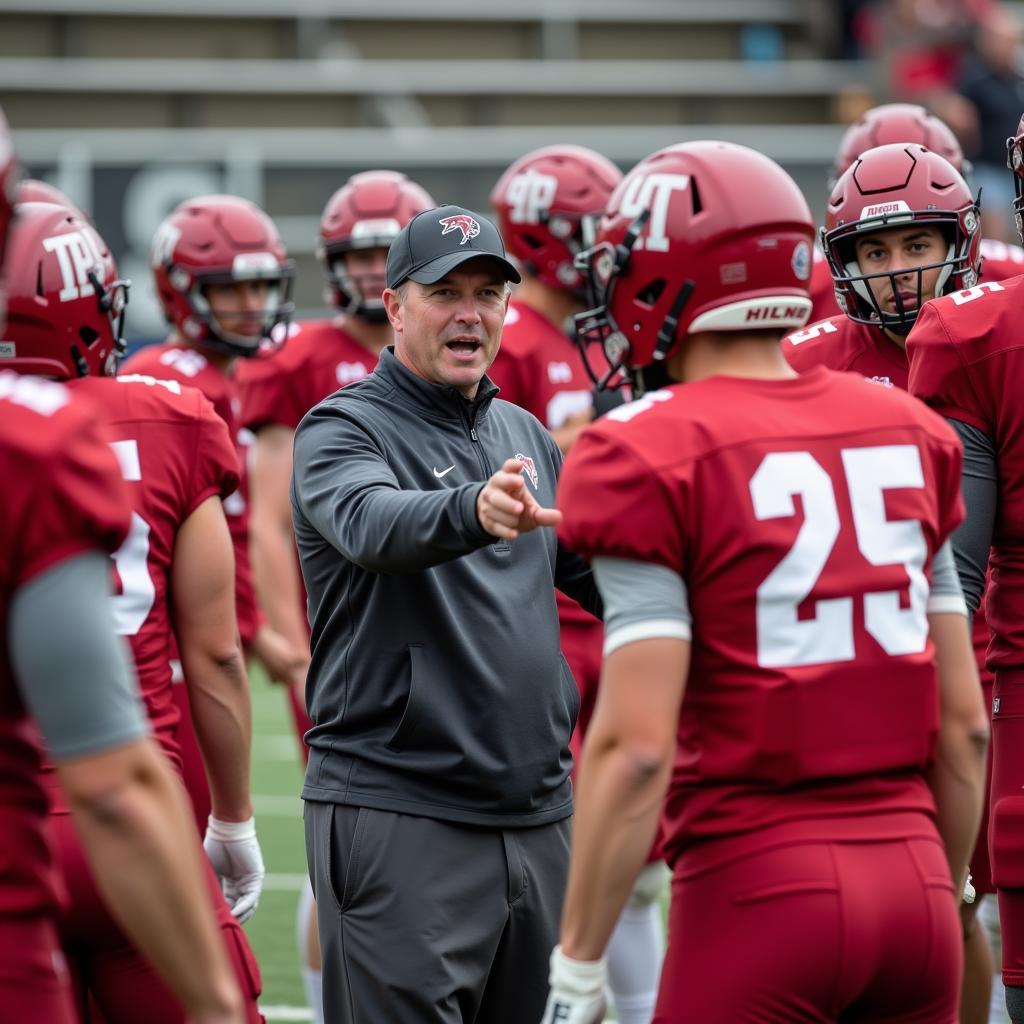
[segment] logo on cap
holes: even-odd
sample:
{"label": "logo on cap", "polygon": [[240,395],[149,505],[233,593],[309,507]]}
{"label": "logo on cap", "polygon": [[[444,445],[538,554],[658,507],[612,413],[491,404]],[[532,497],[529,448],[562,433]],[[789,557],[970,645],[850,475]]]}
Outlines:
{"label": "logo on cap", "polygon": [[439,223],[444,226],[442,236],[456,230],[461,231],[463,236],[460,245],[464,245],[467,241],[478,236],[480,232],[480,224],[471,216],[463,214],[457,214],[440,219]]}

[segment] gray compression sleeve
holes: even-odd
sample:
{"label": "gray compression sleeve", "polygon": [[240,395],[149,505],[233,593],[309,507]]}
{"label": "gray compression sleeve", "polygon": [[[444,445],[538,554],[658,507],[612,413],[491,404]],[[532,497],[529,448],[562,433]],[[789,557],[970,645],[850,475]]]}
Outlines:
{"label": "gray compression sleeve", "polygon": [[953,613],[967,616],[968,612],[959,580],[951,544],[948,539],[936,553],[932,562],[932,580],[927,609],[931,613]]}
{"label": "gray compression sleeve", "polygon": [[66,560],[36,577],[17,590],[11,602],[8,619],[8,646],[20,693],[43,734],[50,756],[58,760],[93,754],[136,740],[148,734],[147,720],[124,643],[115,635],[109,598],[110,560],[99,552],[88,552]]}
{"label": "gray compression sleeve", "polygon": [[619,558],[598,557],[593,560],[593,572],[604,603],[605,642],[604,654],[628,643],[651,638],[674,638],[687,640],[691,638],[691,619],[685,582],[677,573],[661,565]]}
{"label": "gray compression sleeve", "polygon": [[952,537],[954,556],[966,602],[972,613],[978,609],[984,590],[986,572],[993,533],[998,496],[997,456],[993,440],[978,428],[952,418],[949,422],[964,445],[964,462],[961,488],[968,516]]}

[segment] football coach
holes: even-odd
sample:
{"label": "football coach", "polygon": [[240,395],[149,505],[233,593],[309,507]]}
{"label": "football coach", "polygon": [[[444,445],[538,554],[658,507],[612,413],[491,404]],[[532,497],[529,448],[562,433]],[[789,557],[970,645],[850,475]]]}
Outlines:
{"label": "football coach", "polygon": [[497,352],[511,283],[520,279],[492,222],[460,207],[443,206],[418,214],[389,249],[384,304],[396,338],[371,375],[331,395],[307,414],[296,431],[292,499],[295,530],[309,602],[312,659],[305,693],[313,727],[306,737],[311,749],[303,791],[308,864],[318,909],[325,1020],[340,1022],[399,1021],[403,1024],[515,1024],[540,1018],[546,1001],[548,953],[557,939],[567,868],[572,808],[569,743],[577,712],[577,690],[559,647],[556,587],[599,616],[601,604],[587,564],[557,544],[554,502],[561,455],[547,431],[530,413],[500,400],[486,373]]}

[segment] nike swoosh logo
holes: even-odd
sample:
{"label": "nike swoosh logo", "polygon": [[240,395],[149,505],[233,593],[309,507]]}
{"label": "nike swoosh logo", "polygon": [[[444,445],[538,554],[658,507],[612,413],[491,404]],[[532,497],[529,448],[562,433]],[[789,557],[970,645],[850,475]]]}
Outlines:
{"label": "nike swoosh logo", "polygon": [[453,465],[441,471],[439,471],[435,466],[433,469],[433,473],[436,478],[441,479],[455,468],[454,463]]}

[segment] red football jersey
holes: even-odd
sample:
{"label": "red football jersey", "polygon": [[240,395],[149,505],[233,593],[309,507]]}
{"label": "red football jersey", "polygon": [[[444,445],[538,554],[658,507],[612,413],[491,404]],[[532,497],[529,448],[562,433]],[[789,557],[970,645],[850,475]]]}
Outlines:
{"label": "red football jersey", "polygon": [[[782,342],[783,352],[792,367],[802,373],[819,366],[835,370],[857,372],[869,380],[907,390],[909,385],[909,361],[905,350],[894,343],[878,328],[856,323],[842,315],[787,335]],[[985,658],[989,640],[989,631],[985,615],[985,603],[983,600],[973,619],[972,642],[976,655],[983,685],[990,687],[993,681],[985,668]]]}
{"label": "red football jersey", "polygon": [[[593,409],[593,386],[576,344],[560,329],[545,317],[527,305],[513,301],[509,304],[498,353],[487,374],[500,389],[500,398],[526,409],[551,431],[562,427],[568,418]],[[572,599],[556,592],[558,613],[560,622],[597,625],[597,620]]]}
{"label": "red football jersey", "polygon": [[791,366],[801,373],[818,366],[841,371],[855,372],[874,382],[906,390],[908,381],[908,363],[905,350],[895,343],[879,328],[857,323],[841,314],[786,335],[782,343],[783,353]]}
{"label": "red football jersey", "polygon": [[263,621],[256,597],[251,567],[249,546],[247,450],[253,439],[250,432],[240,428],[240,401],[235,380],[210,363],[200,351],[168,343],[143,347],[123,364],[119,373],[126,375],[134,374],[178,381],[201,391],[212,404],[219,417],[224,421],[235,444],[240,474],[239,486],[224,501],[224,508],[233,542],[236,566],[236,607],[239,631],[243,644],[248,646]]}
{"label": "red football jersey", "polygon": [[114,556],[115,573],[114,615],[118,633],[128,638],[148,715],[158,741],[175,764],[180,765],[180,753],[176,736],[180,710],[173,700],[170,661],[173,654],[173,630],[169,594],[172,559],[178,528],[201,503],[214,494],[224,498],[238,486],[238,461],[227,428],[202,393],[177,381],[123,374],[119,379],[87,377],[71,383],[75,391],[87,394],[99,407],[131,498],[133,513],[130,535]]}
{"label": "red football jersey", "polygon": [[1024,278],[1016,277],[1000,282],[990,281],[926,304],[908,339],[911,391],[945,416],[971,424],[992,438],[997,450],[999,494],[991,555],[987,615],[993,635],[987,663],[992,670],[1024,666],[1024,529],[1024,408],[1020,402],[1019,383],[1024,373],[1024,351],[1019,344],[1021,305],[1024,300]]}
{"label": "red football jersey", "polygon": [[280,351],[268,358],[248,361],[238,367],[237,379],[241,401],[241,422],[251,430],[275,423],[294,430],[307,412],[341,387],[365,377],[375,368],[378,357],[330,320],[300,322],[291,326],[287,342]]}
{"label": "red football jersey", "polygon": [[[980,252],[982,256],[982,265],[979,277],[983,281],[998,281],[1024,274],[1024,250],[1019,246],[984,238],[980,241]],[[815,245],[809,289],[812,302],[812,311],[809,323],[813,324],[818,321],[842,315],[835,297],[834,284],[827,261]]]}
{"label": "red football jersey", "polygon": [[8,610],[13,596],[21,586],[60,562],[90,549],[109,554],[118,549],[130,529],[131,510],[115,457],[99,427],[101,412],[85,399],[73,398],[64,386],[36,378],[0,372],[0,477],[5,483],[0,510],[0,616],[0,835],[0,914],[37,912],[54,904],[50,855],[43,824],[48,804],[39,776],[41,763],[36,730],[26,713],[14,679],[7,648]]}
{"label": "red football jersey", "polygon": [[798,820],[809,834],[829,835],[828,818],[935,810],[923,773],[933,754],[939,708],[926,610],[931,558],[962,518],[960,443],[945,421],[897,389],[880,388],[850,374],[817,369],[797,378],[766,381],[721,376],[653,393],[604,417],[585,432],[566,460],[559,492],[563,542],[587,557],[603,555],[662,564],[686,581],[693,623],[692,661],[679,723],[673,779],[665,808],[666,853],[671,862],[692,840],[729,836],[764,842],[753,830]]}

